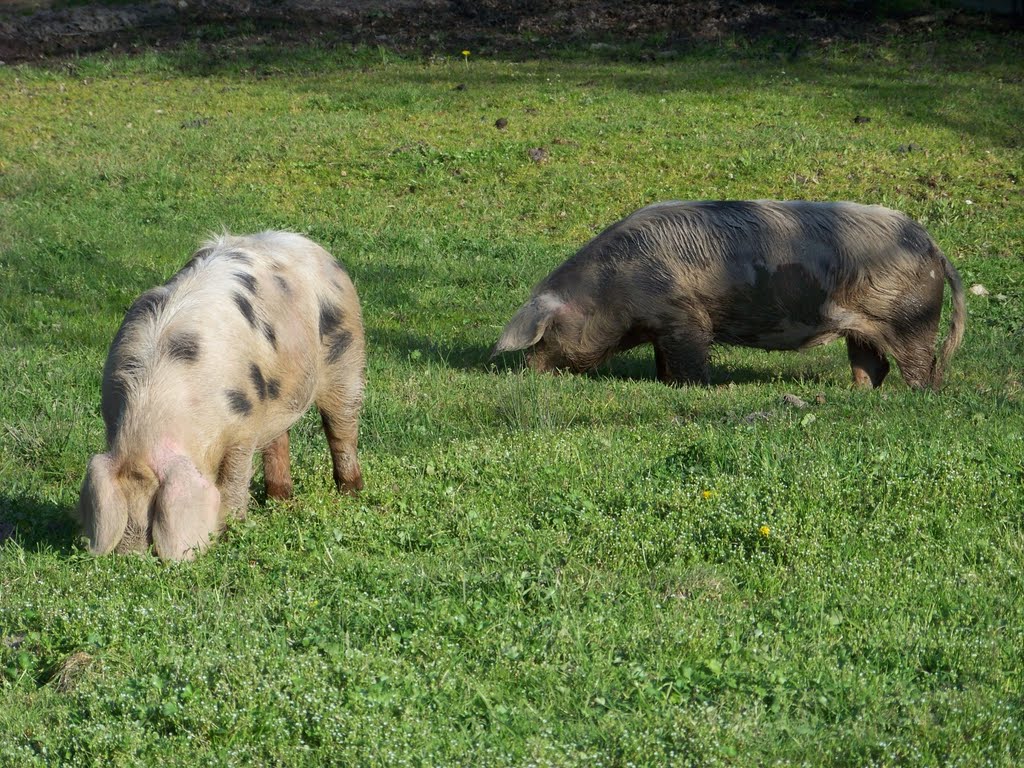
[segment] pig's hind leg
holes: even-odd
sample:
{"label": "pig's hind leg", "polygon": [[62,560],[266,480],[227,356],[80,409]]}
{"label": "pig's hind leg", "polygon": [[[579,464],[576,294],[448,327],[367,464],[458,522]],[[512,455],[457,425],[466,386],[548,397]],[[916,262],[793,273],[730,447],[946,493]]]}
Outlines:
{"label": "pig's hind leg", "polygon": [[323,389],[316,400],[332,459],[334,481],[339,491],[353,495],[363,488],[363,480],[357,454],[359,413],[362,403],[363,380],[361,360],[348,367],[342,361],[328,369]]}
{"label": "pig's hind leg", "polygon": [[944,286],[941,271],[931,270],[930,279],[921,274],[921,283],[899,298],[892,308],[890,324],[885,333],[894,358],[907,385],[913,389],[921,389],[931,386],[937,388],[940,383],[941,374],[936,373],[937,366],[935,347],[942,307]]}
{"label": "pig's hind leg", "polygon": [[908,386],[913,389],[922,389],[932,386],[937,386],[938,382],[933,381],[935,377],[936,359],[933,349],[934,339],[933,333],[928,344],[929,339],[917,338],[905,343],[900,347],[894,350],[893,355],[899,367],[901,373]]}
{"label": "pig's hind leg", "polygon": [[871,387],[876,388],[880,386],[888,373],[890,366],[885,354],[875,345],[867,341],[848,337],[846,340],[848,357],[851,366],[854,386],[865,388]]}

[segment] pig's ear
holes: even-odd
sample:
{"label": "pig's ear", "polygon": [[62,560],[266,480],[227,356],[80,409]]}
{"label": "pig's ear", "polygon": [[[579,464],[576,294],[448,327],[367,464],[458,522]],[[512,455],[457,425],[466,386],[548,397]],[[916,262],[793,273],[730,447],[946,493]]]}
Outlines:
{"label": "pig's ear", "polygon": [[79,503],[76,512],[84,534],[89,538],[89,551],[97,555],[107,554],[115,548],[123,536],[128,521],[128,505],[113,468],[113,463],[109,454],[97,454],[90,459],[80,493]]}
{"label": "pig's ear", "polygon": [[492,358],[501,353],[524,349],[535,345],[541,338],[555,317],[566,309],[566,303],[550,294],[540,294],[522,306],[505,327],[500,338],[491,351]]}
{"label": "pig's ear", "polygon": [[152,523],[152,539],[157,555],[164,560],[192,559],[196,552],[202,551],[209,543],[210,534],[218,527],[220,495],[216,487],[205,478],[187,458],[178,456],[172,459],[164,469],[163,477],[155,497],[155,508]]}

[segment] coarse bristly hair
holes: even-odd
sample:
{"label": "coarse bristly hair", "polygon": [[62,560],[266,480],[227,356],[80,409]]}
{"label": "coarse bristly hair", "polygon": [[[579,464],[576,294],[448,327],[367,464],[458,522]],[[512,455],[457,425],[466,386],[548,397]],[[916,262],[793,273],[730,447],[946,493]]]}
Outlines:
{"label": "coarse bristly hair", "polygon": [[[669,332],[688,335],[696,360],[711,343],[738,344],[773,349],[799,349],[843,336],[895,357],[912,386],[937,385],[949,360],[963,338],[965,311],[962,284],[955,270],[924,228],[904,215],[886,208],[842,202],[828,203],[769,201],[666,201],[643,208],[606,229],[534,287],[530,298],[507,324],[492,353],[528,348],[540,368],[563,365],[578,371],[594,367],[618,351],[642,342],[654,342],[657,354]],[[935,364],[923,362],[919,343],[941,308],[942,278],[951,284],[953,308],[949,331]]]}

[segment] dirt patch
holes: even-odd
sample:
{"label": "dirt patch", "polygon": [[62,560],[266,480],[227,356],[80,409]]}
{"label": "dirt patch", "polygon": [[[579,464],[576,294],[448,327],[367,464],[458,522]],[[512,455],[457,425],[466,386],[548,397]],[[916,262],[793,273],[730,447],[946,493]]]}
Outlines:
{"label": "dirt patch", "polygon": [[775,40],[788,55],[798,55],[802,47],[825,43],[836,38],[886,36],[914,29],[989,24],[984,17],[948,12],[882,19],[867,11],[867,5],[836,2],[817,3],[668,0],[628,3],[617,0],[252,0],[160,0],[142,3],[98,3],[61,7],[59,3],[23,0],[0,7],[0,60],[7,63],[68,56],[97,51],[131,51],[173,48],[187,41],[213,47],[229,42],[255,45],[268,44],[378,45],[403,51],[431,53],[470,50],[479,55],[545,56],[570,46],[603,55],[616,54],[657,58],[697,45],[733,40]]}

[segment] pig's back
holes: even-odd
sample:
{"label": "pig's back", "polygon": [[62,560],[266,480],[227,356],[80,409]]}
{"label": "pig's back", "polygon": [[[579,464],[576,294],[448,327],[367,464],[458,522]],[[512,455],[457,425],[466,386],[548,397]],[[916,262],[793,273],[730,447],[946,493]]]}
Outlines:
{"label": "pig's back", "polygon": [[720,265],[744,266],[756,263],[772,268],[795,263],[811,264],[822,270],[839,268],[888,269],[906,262],[917,262],[930,253],[933,241],[921,225],[899,212],[880,206],[869,206],[848,202],[760,201],[673,201],[646,206],[607,230],[608,239],[633,244],[637,253],[649,257],[672,260],[693,268],[715,268]]}
{"label": "pig's back", "polygon": [[183,433],[175,436],[199,448],[229,439],[262,444],[284,431],[312,402],[317,373],[323,361],[322,314],[338,313],[354,290],[345,272],[325,250],[303,237],[290,233],[269,232],[245,236],[222,236],[205,244],[165,285],[146,292],[130,309],[111,349],[104,378],[103,408],[110,442],[146,442],[145,435],[117,435],[122,422],[136,432],[166,427]]}

